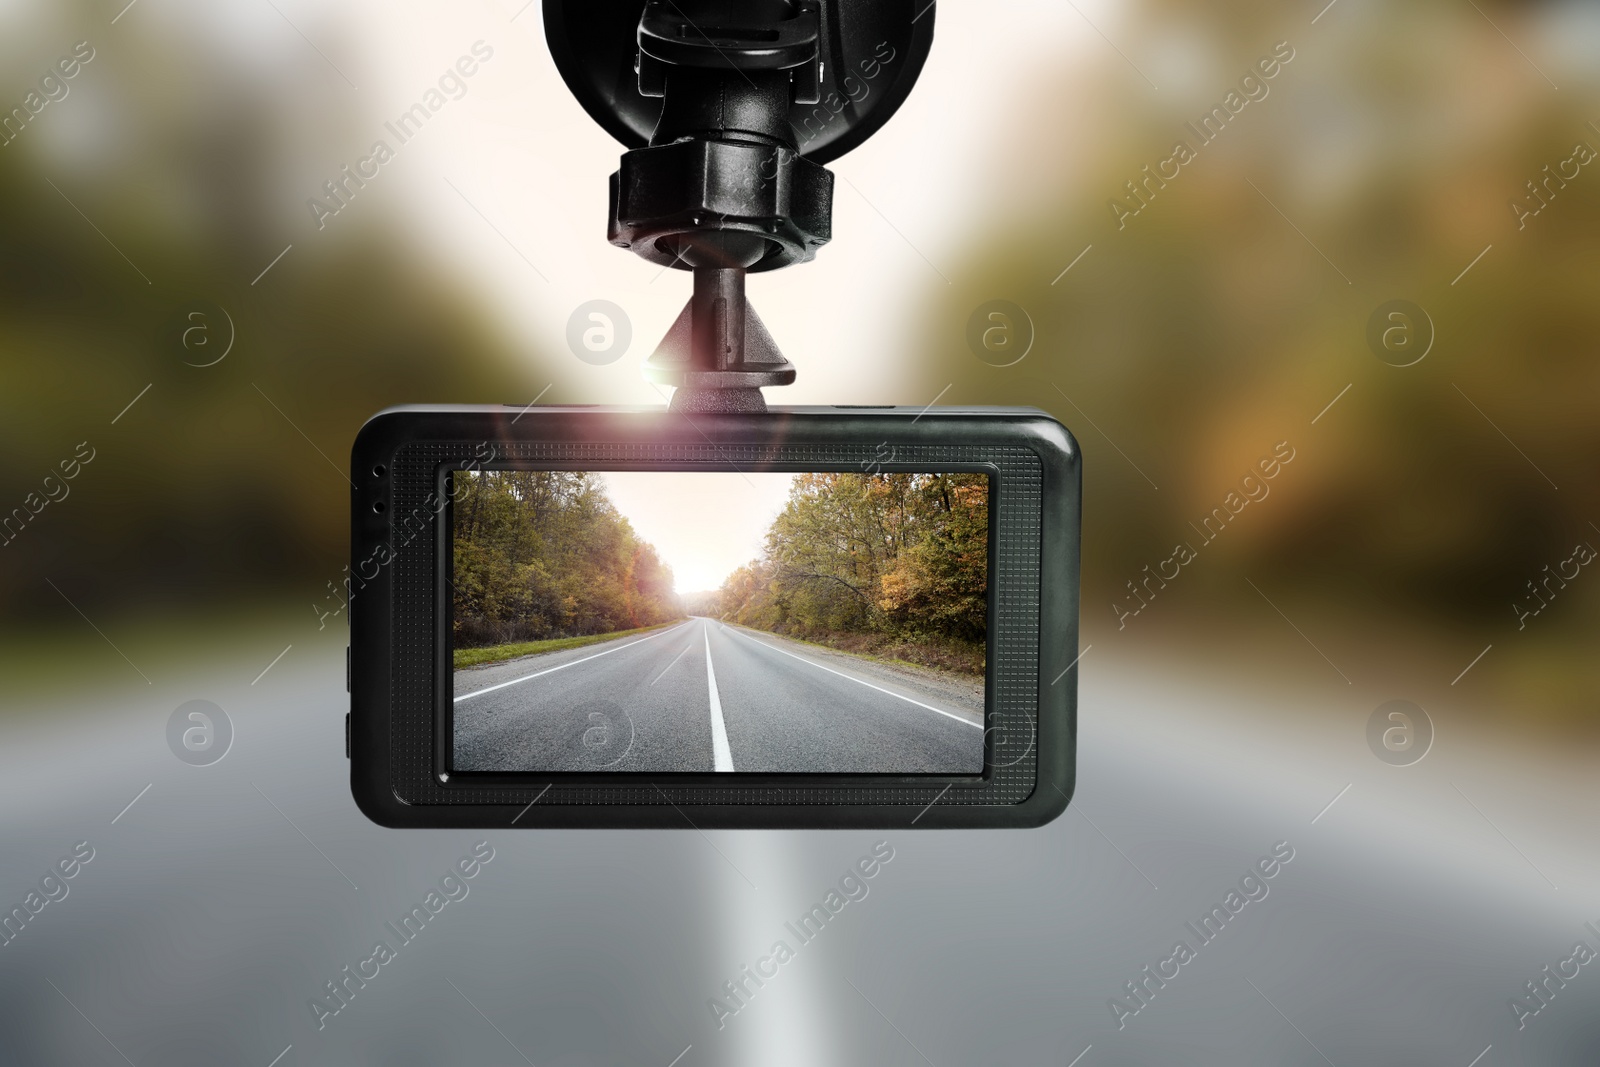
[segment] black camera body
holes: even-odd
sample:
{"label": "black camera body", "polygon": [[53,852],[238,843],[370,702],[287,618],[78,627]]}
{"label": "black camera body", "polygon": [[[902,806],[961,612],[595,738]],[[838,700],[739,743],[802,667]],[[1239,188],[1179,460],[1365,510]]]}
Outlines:
{"label": "black camera body", "polygon": [[[354,799],[372,820],[390,827],[1031,827],[1063,811],[1074,789],[1081,481],[1079,448],[1069,432],[1046,413],[1026,408],[792,407],[751,414],[690,414],[654,409],[502,406],[400,407],[377,414],[361,430],[352,451],[351,710],[347,733]],[[927,649],[969,651],[963,674],[902,660]],[[672,568],[726,579],[686,600],[673,585]]]}

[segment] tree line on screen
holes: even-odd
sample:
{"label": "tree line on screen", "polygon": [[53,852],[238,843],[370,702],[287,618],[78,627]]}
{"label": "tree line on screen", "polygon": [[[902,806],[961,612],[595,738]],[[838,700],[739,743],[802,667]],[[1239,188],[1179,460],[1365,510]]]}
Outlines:
{"label": "tree line on screen", "polygon": [[812,473],[795,475],[786,504],[769,529],[762,557],[734,571],[706,607],[728,621],[859,651],[877,652],[928,664],[981,672],[986,631],[988,536],[988,484],[986,475],[969,473]]}
{"label": "tree line on screen", "polygon": [[453,626],[455,647],[464,648],[603,633],[653,625],[683,617],[670,568],[661,562],[653,546],[639,538],[608,498],[599,479],[590,473],[563,471],[484,471],[454,475]]}

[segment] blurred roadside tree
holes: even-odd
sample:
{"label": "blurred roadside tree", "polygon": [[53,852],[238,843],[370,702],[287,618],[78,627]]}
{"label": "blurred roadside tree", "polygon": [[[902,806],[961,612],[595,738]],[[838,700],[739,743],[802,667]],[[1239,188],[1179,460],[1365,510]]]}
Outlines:
{"label": "blurred roadside tree", "polygon": [[[290,581],[305,581],[308,603],[337,575],[348,546],[349,445],[364,419],[391,403],[511,400],[529,391],[526,374],[476,294],[414,244],[378,191],[368,190],[325,234],[307,230],[300,190],[368,133],[360,96],[321,85],[331,75],[296,37],[292,63],[261,45],[253,64],[238,64],[200,28],[185,42],[125,24],[108,44],[102,6],[75,2],[35,12],[32,39],[13,38],[4,48],[27,52],[0,75],[0,101],[19,101],[55,55],[41,50],[92,32],[98,52],[71,84],[71,92],[0,150],[0,453],[0,515],[12,515],[82,441],[96,452],[63,499],[46,504],[0,551],[0,601],[13,619],[74,615],[45,579],[55,582],[84,609],[138,605],[141,613],[270,592]],[[170,56],[184,47],[181,70]]]}
{"label": "blurred roadside tree", "polygon": [[[1510,203],[1580,143],[1600,148],[1599,63],[1567,69],[1560,93],[1470,5],[1339,5],[1312,27],[1304,10],[1242,0],[1197,15],[1171,2],[1138,6],[1127,36],[1165,40],[1199,84],[1111,96],[1060,156],[1062,199],[1016,205],[1015,221],[971,249],[953,283],[931,288],[922,343],[954,371],[950,399],[1043,406],[1073,428],[1085,451],[1084,617],[1091,627],[1114,621],[1112,603],[1145,566],[1163,558],[1275,442],[1288,440],[1302,457],[1167,596],[1204,612],[1256,600],[1244,577],[1353,613],[1493,626],[1514,621],[1512,604],[1543,565],[1568,557],[1579,540],[1600,546],[1600,358],[1599,165],[1586,166],[1521,227]],[[1162,158],[1255,62],[1286,37],[1298,54],[1221,135],[1121,224],[1107,205]],[[1031,354],[1013,367],[989,367],[966,349],[966,316],[996,297],[1025,307],[1037,334]],[[1600,23],[1582,4],[1488,4],[1485,8],[1513,39],[1597,43]],[[1425,359],[1407,368],[1384,362],[1365,342],[1369,316],[1396,297],[1421,304],[1435,334]],[[1139,79],[1111,53],[1103,66],[1041,71],[1038,99],[1089,99],[1086,85]],[[1037,112],[1002,120],[995,142],[1039,136]],[[1600,601],[1600,583],[1588,583],[1558,607],[1571,616]]]}

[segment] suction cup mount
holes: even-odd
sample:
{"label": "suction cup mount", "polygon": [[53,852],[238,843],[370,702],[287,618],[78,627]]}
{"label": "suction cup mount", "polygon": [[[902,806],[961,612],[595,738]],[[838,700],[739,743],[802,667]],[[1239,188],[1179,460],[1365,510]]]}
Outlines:
{"label": "suction cup mount", "polygon": [[661,266],[694,271],[694,295],[645,367],[648,379],[677,387],[670,406],[681,411],[765,411],[760,387],[792,383],[796,375],[744,298],[744,275],[808,261],[831,236],[832,173],[821,165],[861,143],[884,124],[908,95],[931,46],[934,14],[932,0],[628,0],[544,0],[546,33],[556,65],[586,111],[629,148],[611,179],[609,240]]}

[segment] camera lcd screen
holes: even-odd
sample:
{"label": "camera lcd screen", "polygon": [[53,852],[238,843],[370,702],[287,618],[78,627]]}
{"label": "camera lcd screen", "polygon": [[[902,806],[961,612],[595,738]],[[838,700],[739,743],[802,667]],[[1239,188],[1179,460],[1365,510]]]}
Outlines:
{"label": "camera lcd screen", "polygon": [[456,774],[715,773],[977,776],[984,771],[990,548],[990,475],[980,472],[565,471],[506,469],[452,472],[447,564],[451,771]]}

